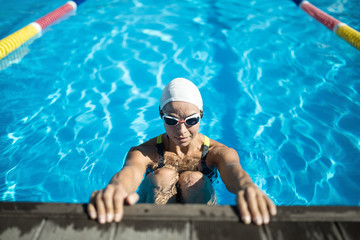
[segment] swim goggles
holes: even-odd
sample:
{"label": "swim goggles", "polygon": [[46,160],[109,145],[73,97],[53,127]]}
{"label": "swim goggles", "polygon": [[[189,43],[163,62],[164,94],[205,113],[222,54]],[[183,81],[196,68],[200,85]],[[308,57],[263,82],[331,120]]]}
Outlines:
{"label": "swim goggles", "polygon": [[169,125],[174,126],[179,124],[180,123],[184,123],[188,126],[193,126],[197,124],[200,121],[201,117],[200,113],[197,113],[186,118],[182,121],[177,118],[164,113],[162,117],[162,118],[167,125]]}

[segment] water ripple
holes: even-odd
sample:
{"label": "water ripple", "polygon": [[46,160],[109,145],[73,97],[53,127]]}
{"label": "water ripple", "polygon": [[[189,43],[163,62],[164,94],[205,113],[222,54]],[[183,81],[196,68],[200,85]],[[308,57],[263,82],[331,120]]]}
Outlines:
{"label": "water ripple", "polygon": [[[238,150],[241,164],[261,188],[279,205],[360,205],[355,193],[359,193],[358,159],[360,155],[360,132],[358,126],[360,111],[358,53],[346,43],[311,18],[289,1],[277,5],[270,1],[256,0],[241,2],[231,0],[217,1],[161,1],[154,4],[150,1],[131,1],[113,0],[109,2],[87,1],[74,16],[54,26],[7,61],[0,64],[1,108],[0,145],[3,149],[0,164],[0,196],[7,201],[39,201],[86,202],[91,192],[104,187],[114,173],[120,169],[129,148],[163,132],[163,124],[158,114],[159,97],[164,86],[175,77],[188,77],[199,87],[204,99],[204,117],[201,121],[201,132]],[[319,7],[359,29],[355,16],[359,10],[348,0],[331,3],[319,3]],[[233,204],[235,200],[220,181],[216,186],[221,203]],[[48,9],[59,3],[55,1],[47,4]]]}

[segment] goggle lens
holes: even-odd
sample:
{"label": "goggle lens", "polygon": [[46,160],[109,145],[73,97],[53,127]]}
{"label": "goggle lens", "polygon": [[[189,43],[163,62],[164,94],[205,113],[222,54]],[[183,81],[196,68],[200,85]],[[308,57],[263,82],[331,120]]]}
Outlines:
{"label": "goggle lens", "polygon": [[176,119],[170,118],[165,116],[164,119],[165,123],[169,125],[174,125],[178,124],[178,121],[174,120]]}
{"label": "goggle lens", "polygon": [[195,125],[199,122],[200,118],[201,117],[192,117],[190,118],[185,120],[185,122],[186,124],[191,126]]}

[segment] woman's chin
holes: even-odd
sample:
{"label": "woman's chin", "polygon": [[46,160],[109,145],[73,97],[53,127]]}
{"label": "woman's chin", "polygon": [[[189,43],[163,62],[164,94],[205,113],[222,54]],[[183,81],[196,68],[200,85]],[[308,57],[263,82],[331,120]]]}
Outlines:
{"label": "woman's chin", "polygon": [[189,145],[190,141],[190,137],[185,137],[187,138],[175,138],[176,140],[177,145],[185,147],[185,146]]}

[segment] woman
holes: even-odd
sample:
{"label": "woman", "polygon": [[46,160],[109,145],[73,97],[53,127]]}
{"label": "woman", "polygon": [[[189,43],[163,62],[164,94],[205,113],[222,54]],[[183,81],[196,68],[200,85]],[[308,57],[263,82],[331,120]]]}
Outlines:
{"label": "woman", "polygon": [[[160,115],[163,120],[166,132],[130,150],[127,156],[124,167],[112,179],[105,189],[93,192],[88,207],[88,213],[93,220],[97,218],[100,223],[119,221],[123,218],[123,204],[135,204],[140,198],[140,202],[160,204],[175,203],[195,203],[216,204],[216,197],[212,182],[218,170],[220,176],[228,190],[236,195],[237,205],[243,222],[247,224],[252,221],[258,225],[267,224],[270,220],[270,215],[276,215],[276,208],[272,201],[254,184],[249,176],[240,165],[238,155],[236,151],[199,133],[199,126],[203,113],[203,102],[198,88],[191,81],[178,77],[170,82],[163,91],[160,102]],[[139,186],[139,195],[135,193]]]}

